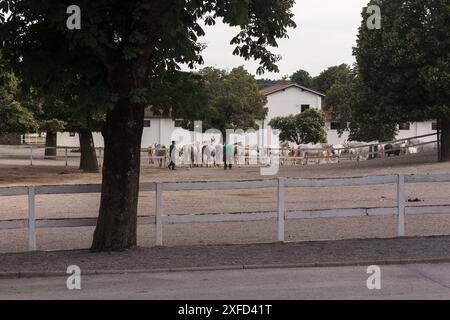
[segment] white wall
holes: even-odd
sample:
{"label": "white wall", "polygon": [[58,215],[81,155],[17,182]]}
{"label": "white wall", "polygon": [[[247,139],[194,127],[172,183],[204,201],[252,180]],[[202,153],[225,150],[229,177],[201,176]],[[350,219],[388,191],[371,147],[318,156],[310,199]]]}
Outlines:
{"label": "white wall", "polygon": [[[72,147],[76,148],[80,146],[79,143],[79,136],[77,132],[74,137],[71,137],[69,132],[65,132],[61,133],[57,133],[57,146],[62,147]],[[93,135],[94,143],[95,147],[104,147],[104,143],[103,136],[99,133],[94,132]]]}
{"label": "white wall", "polygon": [[349,132],[345,131],[342,135],[343,136],[339,136],[337,130],[331,130],[330,127],[330,123],[327,123],[327,143],[329,144],[338,145],[336,144],[341,144],[347,140],[348,140],[349,136]]}
{"label": "white wall", "polygon": [[[426,121],[428,122],[411,123],[410,126],[410,130],[400,130],[397,136],[397,139],[401,139],[418,136],[437,133],[436,132],[436,130],[432,130],[432,121]],[[418,139],[426,142],[436,140],[436,136],[429,136],[431,137],[420,138]]]}
{"label": "white wall", "polygon": [[154,144],[170,145],[173,140],[179,141],[185,139],[189,138],[189,132],[180,128],[175,127],[175,123],[172,119],[168,118],[152,118],[145,120],[150,120],[151,124],[150,127],[145,127],[143,132],[142,141],[142,147],[147,148]]}
{"label": "white wall", "polygon": [[[411,123],[410,130],[399,130],[399,131],[396,137],[396,140],[408,138],[436,133],[436,130],[432,130],[432,121],[425,122]],[[337,130],[330,130],[330,124],[328,121],[327,126],[328,143],[333,144],[338,144],[344,142],[349,137],[349,133],[345,132],[340,138],[338,135]],[[429,137],[420,138],[418,139],[427,142],[436,140],[436,136],[431,136]]]}
{"label": "white wall", "polygon": [[301,105],[304,104],[310,105],[311,109],[321,110],[321,96],[311,93],[307,91],[303,91],[299,88],[295,87],[291,87],[284,90],[271,94],[267,96],[268,102],[266,106],[269,109],[267,117],[265,121],[266,126],[271,119],[278,117],[284,117],[297,114],[301,112]]}
{"label": "white wall", "polygon": [[[188,141],[191,135],[189,131],[178,128],[175,127],[175,122],[171,119],[151,118],[153,119],[145,119],[150,121],[150,127],[145,127],[143,131],[142,142],[141,144],[142,148],[147,148],[156,143],[166,145],[170,145],[172,140],[181,141]],[[72,137],[69,132],[57,133],[57,145],[62,147],[66,146],[71,147],[79,147],[79,138],[77,133]],[[93,135],[95,147],[104,147],[104,142],[102,134],[94,131]]]}
{"label": "white wall", "polygon": [[[260,129],[265,128],[265,131],[260,130],[259,134],[247,134],[241,137],[236,135],[230,137],[236,142],[242,142],[248,145],[273,145],[279,141],[272,134],[272,130],[267,124],[271,117],[286,116],[299,113],[301,104],[310,104],[311,108],[320,110],[321,104],[321,97],[305,91],[303,92],[294,88],[290,88],[284,91],[270,95],[268,104],[269,110],[269,116],[264,122],[258,121],[260,125]],[[145,119],[151,121],[151,127],[144,127],[141,148],[147,148],[156,143],[168,146],[174,139],[180,146],[194,141],[205,142],[210,142],[214,136],[216,143],[220,143],[220,134],[195,134],[184,129],[175,127],[175,122],[171,119],[151,118],[153,119]],[[396,138],[400,139],[435,133],[437,132],[432,129],[432,121],[427,122],[411,123],[410,130],[400,130]],[[79,147],[79,138],[77,133],[72,138],[68,132],[57,134],[57,145],[63,147]],[[337,130],[331,130],[329,121],[327,124],[327,142],[334,145],[339,144],[347,140],[349,136],[349,132],[344,132],[342,136],[338,135]],[[104,142],[101,133],[93,133],[94,143],[96,147],[104,147]],[[435,140],[436,136],[431,136],[424,138],[419,138],[425,142]]]}

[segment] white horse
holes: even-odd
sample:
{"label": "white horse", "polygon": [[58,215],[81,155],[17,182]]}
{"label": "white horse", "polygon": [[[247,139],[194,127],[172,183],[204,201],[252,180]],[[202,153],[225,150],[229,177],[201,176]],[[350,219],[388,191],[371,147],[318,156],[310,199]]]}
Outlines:
{"label": "white horse", "polygon": [[149,164],[154,164],[155,162],[155,158],[154,158],[156,155],[156,150],[157,144],[155,143],[151,145],[150,145],[148,149]]}
{"label": "white horse", "polygon": [[283,165],[287,165],[288,161],[289,162],[287,158],[291,157],[290,156],[290,145],[288,142],[284,142],[280,144],[278,154],[280,158],[280,164]]}
{"label": "white horse", "polygon": [[331,155],[335,157],[338,164],[339,162],[340,164],[341,159],[340,161],[341,156],[344,152],[345,151],[345,147],[343,143],[341,143],[339,144],[333,145],[330,150]]}
{"label": "white horse", "polygon": [[180,153],[181,159],[181,163],[185,168],[188,167],[192,168],[193,163],[192,152],[192,145],[190,144],[186,144],[181,147]]}
{"label": "white horse", "polygon": [[234,153],[233,151],[234,157],[234,163],[237,165],[244,165],[246,162],[246,148],[239,144],[235,144],[234,147]]}
{"label": "white horse", "polygon": [[215,154],[216,150],[215,146],[211,145],[203,145],[202,148],[202,163],[208,167],[213,167],[215,164]]}
{"label": "white horse", "polygon": [[160,167],[166,167],[167,163],[169,159],[168,157],[169,155],[167,146],[159,144],[157,144],[155,150],[156,150],[155,153],[156,157],[158,157],[157,161],[158,161]]}
{"label": "white horse", "polygon": [[221,144],[219,144],[215,146],[215,164],[216,166],[220,166],[224,164],[223,157],[223,145]]}
{"label": "white horse", "polygon": [[200,167],[202,164],[202,145],[198,142],[192,143],[191,156],[193,160],[193,166],[198,167]]}

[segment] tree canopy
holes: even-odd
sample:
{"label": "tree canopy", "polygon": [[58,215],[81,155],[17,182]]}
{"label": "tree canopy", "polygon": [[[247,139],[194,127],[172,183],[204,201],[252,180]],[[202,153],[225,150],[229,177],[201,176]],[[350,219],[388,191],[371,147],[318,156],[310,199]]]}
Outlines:
{"label": "tree canopy", "polygon": [[269,124],[272,128],[280,131],[279,137],[281,141],[287,141],[297,143],[295,144],[323,143],[327,143],[327,134],[325,130],[325,123],[326,121],[325,114],[321,111],[313,109],[309,109],[299,114],[283,117],[278,117],[271,120]]}
{"label": "tree canopy", "polygon": [[357,67],[353,69],[349,69],[348,72],[342,72],[336,79],[334,83],[327,92],[327,94],[324,105],[324,109],[332,121],[340,121],[340,127],[338,131],[341,135],[345,131],[349,131],[349,140],[370,142],[371,141],[390,141],[394,139],[397,133],[397,123],[393,122],[387,122],[382,118],[370,112],[370,110],[379,107],[380,100],[376,94],[362,84]]}
{"label": "tree canopy", "polygon": [[279,80],[274,80],[268,79],[262,78],[264,79],[257,79],[256,81],[259,88],[262,89],[273,85],[277,83],[278,81]]}
{"label": "tree canopy", "polygon": [[2,60],[1,51],[0,54],[0,133],[24,133],[35,132],[38,128],[38,124],[32,112],[27,107],[30,97],[23,88],[20,81],[10,69],[6,65],[4,60]]}
{"label": "tree canopy", "polygon": [[321,72],[318,76],[314,77],[313,82],[313,89],[319,92],[326,94],[337,80],[342,77],[346,76],[350,70],[350,66],[346,64],[340,64],[342,65],[332,66]]}
{"label": "tree canopy", "polygon": [[306,71],[301,69],[292,74],[290,77],[290,81],[295,83],[301,86],[303,86],[307,88],[312,88],[313,86],[313,79],[309,73],[309,72]]}
{"label": "tree canopy", "polygon": [[[267,102],[267,98],[260,93],[258,86],[254,77],[250,74],[242,67],[232,69],[229,73],[223,70],[212,68],[205,68],[199,73],[202,77],[205,91],[207,97],[206,108],[200,116],[196,120],[203,120],[203,130],[216,129],[224,134],[227,129],[241,129],[245,131],[249,129],[259,129],[255,119],[264,119],[267,114],[267,110],[265,106]],[[193,129],[191,121],[190,129]]]}
{"label": "tree canopy", "polygon": [[378,99],[377,103],[361,110],[368,123],[373,116],[386,123],[412,122],[439,119],[442,125],[443,135],[441,154],[445,154],[444,158],[450,159],[450,24],[450,7],[447,0],[426,0],[388,1],[383,0],[368,2],[380,6],[382,14],[382,29],[369,30],[366,25],[368,14],[363,11],[363,17],[354,54],[357,60],[358,71],[362,85],[367,88]]}
{"label": "tree canopy", "polygon": [[359,31],[357,46],[354,50],[362,82],[379,95],[381,100],[380,109],[374,109],[375,113],[384,114],[386,120],[397,121],[420,121],[434,119],[450,115],[450,55],[450,7],[447,0],[416,0],[400,1],[372,1],[368,4],[376,4],[380,5],[383,17],[381,30],[368,30],[364,23],[368,15],[363,11],[363,23]]}
{"label": "tree canopy", "polygon": [[[106,88],[110,89],[110,99],[113,104],[124,95],[129,96],[133,102],[153,104],[154,93],[148,81],[157,78],[163,73],[177,71],[183,63],[191,67],[202,62],[201,52],[204,47],[197,39],[205,34],[200,21],[212,26],[219,17],[228,25],[240,27],[241,31],[230,41],[235,47],[233,54],[249,59],[253,57],[261,62],[258,74],[264,70],[278,71],[276,64],[280,57],[270,52],[270,47],[277,47],[277,38],[286,37],[287,27],[295,27],[290,10],[294,0],[239,1],[235,0],[223,1],[168,1],[129,1],[123,2],[103,0],[96,1],[82,0],[77,3],[81,10],[82,27],[80,31],[66,29],[66,13],[67,3],[61,2],[57,4],[42,0],[4,0],[3,6],[8,6],[12,13],[3,27],[2,37],[6,40],[8,52],[13,54],[17,62],[32,73],[37,82],[52,87],[61,83],[73,82],[78,94],[93,99]],[[87,86],[79,86],[84,82]],[[151,67],[144,67],[150,63]]]}

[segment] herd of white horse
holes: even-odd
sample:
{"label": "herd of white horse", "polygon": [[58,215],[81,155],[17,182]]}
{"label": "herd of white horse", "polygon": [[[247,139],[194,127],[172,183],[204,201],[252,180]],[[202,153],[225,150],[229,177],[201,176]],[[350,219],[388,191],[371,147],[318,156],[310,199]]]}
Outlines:
{"label": "herd of white horse", "polygon": [[[232,144],[232,164],[239,166],[248,165],[270,165],[272,161],[278,161],[280,165],[306,165],[312,163],[316,164],[338,162],[344,159],[358,161],[417,153],[428,150],[432,150],[436,148],[435,143],[427,143],[416,139],[412,139],[396,143],[385,143],[373,142],[369,143],[351,142],[346,141],[340,144],[335,145],[327,144],[303,144],[299,145],[290,143],[282,143],[278,148],[262,148],[258,146],[245,146],[239,143]],[[183,145],[176,145],[176,162],[177,166],[186,167],[210,167],[221,166],[224,164],[223,157],[223,144],[197,142]],[[147,149],[150,164],[159,164],[160,167],[167,166],[169,159],[169,150],[168,146],[158,144],[154,144]]]}

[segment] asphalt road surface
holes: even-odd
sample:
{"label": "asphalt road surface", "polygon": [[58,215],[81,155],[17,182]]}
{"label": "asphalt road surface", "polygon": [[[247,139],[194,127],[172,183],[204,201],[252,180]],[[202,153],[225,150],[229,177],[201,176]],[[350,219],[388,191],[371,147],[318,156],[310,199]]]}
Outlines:
{"label": "asphalt road surface", "polygon": [[81,290],[67,290],[66,277],[20,279],[0,279],[0,299],[149,299],[153,300],[164,299],[185,299],[189,300],[204,299],[232,299],[236,300],[257,299],[284,299],[288,300],[309,299],[450,299],[450,263],[391,266],[381,266],[381,289],[368,290],[367,281],[371,275],[367,273],[367,266],[318,268],[232,270],[213,271],[109,275],[85,276],[81,275]]}

